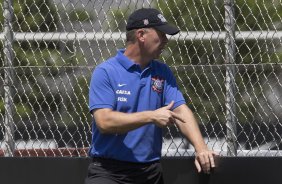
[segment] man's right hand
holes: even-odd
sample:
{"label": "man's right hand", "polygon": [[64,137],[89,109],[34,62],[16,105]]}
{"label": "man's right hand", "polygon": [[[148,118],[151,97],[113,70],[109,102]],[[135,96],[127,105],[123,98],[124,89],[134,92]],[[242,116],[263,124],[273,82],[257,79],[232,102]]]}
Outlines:
{"label": "man's right hand", "polygon": [[163,128],[161,127],[169,126],[176,123],[176,119],[181,121],[181,122],[185,123],[185,122],[180,115],[176,114],[175,112],[171,111],[172,106],[173,108],[174,102],[173,100],[171,103],[166,106],[158,109],[154,111],[153,116],[153,121],[157,126]]}

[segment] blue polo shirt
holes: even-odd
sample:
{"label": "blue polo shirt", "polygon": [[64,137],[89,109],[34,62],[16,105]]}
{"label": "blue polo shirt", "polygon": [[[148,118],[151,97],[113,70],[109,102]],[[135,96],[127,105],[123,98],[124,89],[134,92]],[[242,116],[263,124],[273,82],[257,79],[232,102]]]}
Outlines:
{"label": "blue polo shirt", "polygon": [[[140,66],[136,64],[124,55],[124,50],[119,50],[116,56],[109,59],[96,67],[94,71],[91,79],[89,95],[89,104],[90,112],[95,109],[103,108],[107,108],[126,113],[140,112],[150,110],[155,110],[168,104],[172,101],[175,101],[173,109],[185,103],[182,93],[179,90],[172,72],[166,64],[153,60],[150,63],[145,69],[141,70]],[[136,162],[149,162],[159,160],[161,156],[162,140],[162,129],[151,123],[123,134],[101,134],[97,128],[94,120],[92,127],[92,142],[89,154],[92,157],[101,157],[114,159],[123,161]]]}

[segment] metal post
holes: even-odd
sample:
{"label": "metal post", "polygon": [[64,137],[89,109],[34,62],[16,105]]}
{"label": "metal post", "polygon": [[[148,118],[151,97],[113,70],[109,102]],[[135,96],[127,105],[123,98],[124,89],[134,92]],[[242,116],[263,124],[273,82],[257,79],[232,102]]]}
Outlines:
{"label": "metal post", "polygon": [[236,120],[235,97],[234,98],[235,91],[235,65],[234,67],[235,59],[235,25],[234,0],[225,0],[224,4],[225,10],[225,23],[226,35],[225,39],[226,57],[226,62],[225,60],[226,68],[226,79],[225,83],[226,91],[226,118],[227,120],[226,124],[227,128],[227,155],[232,156],[236,156],[237,154],[237,150],[236,137],[237,133],[236,128]]}
{"label": "metal post", "polygon": [[4,122],[5,130],[5,134],[4,138],[5,144],[5,156],[13,156],[14,151],[15,147],[14,140],[14,129],[12,112],[13,102],[11,93],[12,79],[12,64],[13,58],[12,47],[13,37],[12,26],[11,26],[13,11],[12,4],[12,0],[4,0],[3,9],[4,7],[4,88],[5,98],[4,102],[5,112]]}

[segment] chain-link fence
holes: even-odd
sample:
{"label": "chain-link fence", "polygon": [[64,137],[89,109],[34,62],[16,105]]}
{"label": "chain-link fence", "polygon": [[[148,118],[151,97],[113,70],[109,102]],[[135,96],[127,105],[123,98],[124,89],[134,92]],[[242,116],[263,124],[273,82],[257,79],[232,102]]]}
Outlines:
{"label": "chain-link fence", "polygon": [[[0,5],[1,12],[0,19],[0,136],[2,153],[7,156],[73,156],[85,156],[91,140],[91,116],[88,110],[88,88],[90,76],[95,66],[116,53],[116,49],[124,47],[126,17],[137,8],[146,7],[154,7],[160,9],[168,20],[182,29],[180,34],[170,37],[170,42],[161,59],[171,67],[175,74],[188,105],[196,114],[203,134],[209,147],[221,154],[236,155],[280,155],[282,128],[282,92],[281,50],[282,24],[282,2],[278,0],[267,1],[231,0],[144,0],[140,1],[74,0],[1,0]],[[176,127],[171,127],[164,130],[163,143],[163,156],[193,155],[193,148],[181,135]]]}

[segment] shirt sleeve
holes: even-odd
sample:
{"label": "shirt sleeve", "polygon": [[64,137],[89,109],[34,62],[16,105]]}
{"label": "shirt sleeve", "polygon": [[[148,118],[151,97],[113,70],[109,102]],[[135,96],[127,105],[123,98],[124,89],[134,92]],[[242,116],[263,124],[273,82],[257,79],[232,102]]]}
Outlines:
{"label": "shirt sleeve", "polygon": [[104,68],[97,67],[94,71],[92,75],[90,84],[89,93],[89,109],[91,113],[94,109],[103,108],[109,108],[113,109],[115,104],[115,95],[114,91],[110,82],[109,76]]}
{"label": "shirt sleeve", "polygon": [[179,89],[175,78],[171,70],[167,67],[166,76],[166,80],[164,94],[164,105],[168,105],[171,101],[174,101],[174,106],[171,108],[174,109],[179,106],[186,103],[184,98],[183,95]]}

